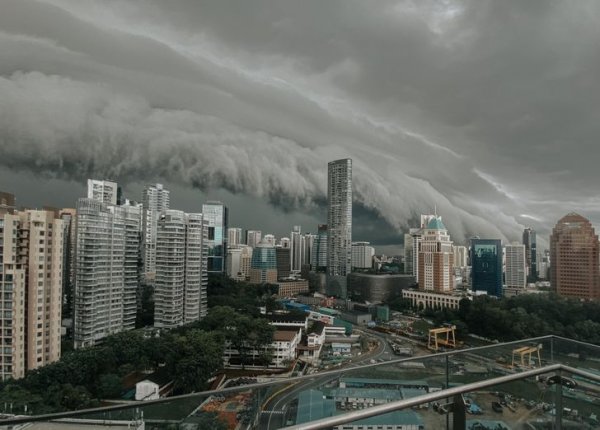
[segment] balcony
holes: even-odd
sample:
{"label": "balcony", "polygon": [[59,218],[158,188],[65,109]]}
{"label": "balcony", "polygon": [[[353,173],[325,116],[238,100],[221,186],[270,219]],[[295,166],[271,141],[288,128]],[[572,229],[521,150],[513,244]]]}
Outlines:
{"label": "balcony", "polygon": [[170,425],[194,423],[208,412],[215,412],[228,423],[228,428],[307,430],[311,429],[364,430],[479,429],[585,429],[600,428],[600,346],[593,345],[553,336],[546,336],[512,342],[378,362],[385,355],[374,350],[355,358],[339,369],[299,376],[288,374],[233,379],[216,390],[154,400],[49,415],[11,416],[0,422],[3,428],[20,424],[42,422],[57,421],[67,428],[86,428],[84,420],[138,423],[144,421],[147,428],[166,428]]}

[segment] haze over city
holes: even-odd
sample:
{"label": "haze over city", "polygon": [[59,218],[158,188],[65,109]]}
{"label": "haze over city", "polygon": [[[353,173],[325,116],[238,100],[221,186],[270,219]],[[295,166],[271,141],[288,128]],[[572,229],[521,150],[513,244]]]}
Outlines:
{"label": "haze over city", "polygon": [[326,161],[346,157],[354,159],[354,240],[370,240],[378,249],[399,250],[404,232],[423,213],[430,213],[435,204],[457,244],[474,234],[518,241],[524,226],[532,226],[544,242],[556,220],[570,210],[580,211],[594,223],[600,222],[597,164],[600,103],[597,87],[600,64],[598,2],[386,1],[376,3],[348,1],[254,2],[149,1],[3,0],[0,23],[0,185],[16,194],[20,205],[69,207],[83,194],[87,177],[111,178],[121,183],[128,197],[137,198],[145,183],[161,181],[170,187],[175,205],[191,212],[209,197],[228,202],[234,226],[269,229],[282,236],[295,223],[313,232],[326,213]]}

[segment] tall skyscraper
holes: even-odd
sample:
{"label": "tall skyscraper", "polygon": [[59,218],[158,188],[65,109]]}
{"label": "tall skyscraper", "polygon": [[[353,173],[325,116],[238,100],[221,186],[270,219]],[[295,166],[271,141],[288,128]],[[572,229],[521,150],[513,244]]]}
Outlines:
{"label": "tall skyscraper", "polygon": [[249,276],[253,248],[246,245],[238,245],[234,247],[228,247],[227,270],[227,274],[230,278],[241,281],[245,281]]}
{"label": "tall skyscraper", "polygon": [[419,266],[418,273],[418,281],[419,289],[427,291],[442,293],[450,293],[454,288],[454,256],[453,245],[449,235],[440,217],[436,216],[429,221],[427,225],[422,231],[418,261]]}
{"label": "tall skyscraper", "polygon": [[274,247],[276,244],[276,237],[272,234],[265,234],[262,240],[269,244],[269,245]]}
{"label": "tall skyscraper", "polygon": [[550,237],[550,261],[551,283],[557,294],[562,296],[583,299],[600,299],[599,250],[598,236],[589,220],[576,213],[569,213],[558,221]]}
{"label": "tall skyscraper", "polygon": [[526,253],[526,264],[528,271],[528,280],[531,282],[535,282],[538,278],[537,255],[537,251],[536,234],[535,230],[530,228],[526,228],[523,233],[523,244],[525,245]]}
{"label": "tall skyscraper", "polygon": [[412,275],[414,270],[413,267],[413,236],[409,233],[404,233],[404,243],[403,247],[404,255],[404,273],[407,274]]}
{"label": "tall skyscraper", "polygon": [[76,232],[76,210],[73,208],[64,208],[60,210],[59,216],[63,223],[63,276],[62,288],[63,300],[63,318],[72,317],[73,313],[73,302],[75,279],[74,281],[75,267],[75,254]]}
{"label": "tall skyscraper", "polygon": [[289,277],[291,273],[291,248],[287,247],[277,246],[275,249],[276,253],[277,271],[277,278],[280,279]]}
{"label": "tall skyscraper", "polygon": [[[15,211],[7,209],[0,214],[0,243],[5,245],[0,247],[0,301],[3,311],[0,315],[0,361],[0,380],[22,378],[27,370],[32,370],[58,360],[61,354],[61,326],[63,243],[64,228],[62,220],[57,218],[53,212],[33,210]],[[1,203],[7,206],[11,204]]]}
{"label": "tall skyscraper", "polygon": [[317,271],[324,271],[327,265],[327,224],[318,224],[317,234],[314,240],[313,249],[311,256],[311,262],[310,262],[312,270]]}
{"label": "tall skyscraper", "polygon": [[228,245],[229,247],[236,246],[242,244],[242,229],[237,227],[230,227],[227,229]]}
{"label": "tall skyscraper", "polygon": [[294,271],[299,272],[304,264],[305,252],[305,242],[304,238],[301,233],[301,226],[294,226],[291,235],[291,270]]}
{"label": "tall skyscraper", "polygon": [[170,208],[170,192],[164,188],[162,184],[158,183],[157,184],[149,185],[144,189],[142,199],[143,210],[142,225],[142,253],[143,273],[145,281],[150,284],[154,283],[156,258],[156,244],[157,224],[160,214]]}
{"label": "tall skyscraper", "polygon": [[202,211],[204,220],[208,222],[208,265],[207,269],[209,273],[220,273],[225,274],[226,268],[227,244],[227,238],[226,234],[228,227],[228,209],[222,202],[208,202],[202,205]]}
{"label": "tall skyscraper", "polygon": [[471,272],[472,286],[473,292],[482,291],[490,295],[498,297],[502,297],[502,252],[501,241],[498,239],[485,239],[473,238],[471,241],[471,251],[470,258],[472,267]]}
{"label": "tall skyscraper", "polygon": [[328,163],[328,214],[327,259],[327,275],[328,293],[344,298],[346,297],[346,275],[351,272],[352,252],[352,160],[348,158],[334,161]]}
{"label": "tall skyscraper", "polygon": [[[412,274],[418,281],[419,273],[419,258],[420,244],[422,237],[423,231],[432,219],[436,218],[436,215],[432,214],[426,215],[421,213],[420,218],[420,223],[418,228],[411,228],[408,234],[410,237],[410,243],[407,248],[409,257],[410,256],[413,261],[408,263],[409,268],[412,268],[412,272],[405,272],[408,274]],[[407,238],[408,239],[405,234],[405,247]],[[407,254],[405,253],[405,259]]]}
{"label": "tall skyscraper", "polygon": [[88,179],[87,184],[88,188],[87,193],[87,198],[104,203],[108,205],[115,205],[120,204],[118,184],[116,182],[105,180]]}
{"label": "tall skyscraper", "polygon": [[248,230],[246,233],[246,244],[251,247],[254,248],[261,242],[262,238],[262,232],[257,230]]}
{"label": "tall skyscraper", "polygon": [[125,212],[116,206],[108,205],[97,200],[82,197],[77,203],[77,215],[75,261],[74,334],[75,348],[91,346],[101,339],[111,334],[124,330],[125,272],[125,254],[129,248],[126,244],[127,238],[125,220]]}
{"label": "tall skyscraper", "polygon": [[254,284],[267,283],[273,283],[277,282],[277,264],[275,247],[263,239],[254,249],[252,255],[252,259],[250,271],[250,277],[249,282]]}
{"label": "tall skyscraper", "polygon": [[370,247],[370,242],[352,242],[352,267],[359,269],[369,269],[373,267],[373,258],[375,254],[375,250],[371,245]]}
{"label": "tall skyscraper", "polygon": [[203,221],[203,214],[193,213],[189,214],[176,210],[167,210],[160,215],[157,226],[156,272],[155,287],[155,327],[172,328],[198,320],[206,314],[207,264],[207,223]]}
{"label": "tall skyscraper", "polygon": [[304,235],[304,254],[302,266],[310,266],[312,260],[312,256],[314,251],[314,245],[316,238],[316,234],[306,233]]}
{"label": "tall skyscraper", "polygon": [[291,248],[291,242],[290,238],[285,237],[281,237],[279,241],[279,245],[284,248]]}
{"label": "tall skyscraper", "polygon": [[467,266],[468,264],[468,251],[467,247],[463,246],[454,246],[454,267],[457,268],[463,268]]}
{"label": "tall skyscraper", "polygon": [[139,288],[141,275],[140,264],[140,258],[142,231],[141,223],[143,210],[141,204],[133,204],[127,201],[124,205],[113,207],[115,221],[122,223],[124,227],[123,286],[123,330],[131,330],[135,328],[137,305],[137,293]]}
{"label": "tall skyscraper", "polygon": [[505,284],[507,288],[525,288],[527,280],[526,271],[526,246],[519,244],[509,244],[505,246]]}

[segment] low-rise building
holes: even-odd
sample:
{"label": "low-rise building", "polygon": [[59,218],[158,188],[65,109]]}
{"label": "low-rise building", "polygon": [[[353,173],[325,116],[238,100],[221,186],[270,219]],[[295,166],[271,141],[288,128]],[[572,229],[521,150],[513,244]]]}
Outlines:
{"label": "low-rise building", "polygon": [[403,298],[409,299],[414,307],[431,308],[443,308],[458,309],[460,301],[466,298],[471,300],[470,296],[462,294],[443,294],[427,292],[419,290],[405,290],[402,292]]}
{"label": "low-rise building", "polygon": [[278,289],[277,293],[278,297],[290,297],[294,296],[298,294],[305,293],[309,292],[309,284],[307,280],[301,279],[295,279],[281,279],[274,285],[277,285]]}
{"label": "low-rise building", "polygon": [[316,321],[312,323],[311,327],[303,337],[298,349],[298,358],[303,361],[312,364],[316,364],[318,361],[325,342],[325,324],[319,321]]}
{"label": "low-rise building", "polygon": [[331,344],[332,350],[332,354],[335,356],[350,354],[351,352],[351,344],[347,343],[335,342]]}
{"label": "low-rise building", "polygon": [[261,361],[264,351],[253,349],[246,351],[245,363],[242,363],[242,358],[238,350],[234,348],[229,342],[226,342],[223,358],[224,366],[232,368],[244,367],[251,368],[259,368],[263,367],[274,368],[285,368],[297,358],[297,348],[300,343],[302,335],[302,329],[291,327],[287,329],[279,329],[274,333],[272,342],[266,349],[272,353],[272,357],[271,362],[266,365]]}

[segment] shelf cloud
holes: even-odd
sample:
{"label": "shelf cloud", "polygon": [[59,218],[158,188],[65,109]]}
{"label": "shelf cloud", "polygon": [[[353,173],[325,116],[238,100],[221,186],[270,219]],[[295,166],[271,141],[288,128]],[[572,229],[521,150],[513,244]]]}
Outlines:
{"label": "shelf cloud", "polygon": [[546,232],[563,213],[574,210],[600,221],[596,195],[600,100],[598,96],[600,7],[597,3],[458,1],[437,2],[281,1],[164,1],[4,0],[0,17],[0,167],[17,172],[76,181],[95,176],[135,182],[162,180],[202,190],[223,189],[233,194],[254,196],[292,213],[319,210],[326,198],[326,164],[330,159],[353,157],[355,202],[398,232],[408,227],[420,213],[438,211],[456,242],[475,234],[515,241],[526,224]]}

